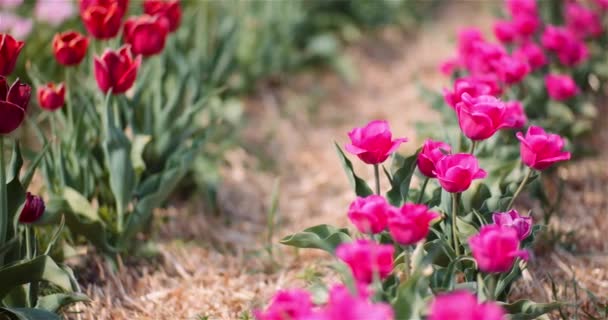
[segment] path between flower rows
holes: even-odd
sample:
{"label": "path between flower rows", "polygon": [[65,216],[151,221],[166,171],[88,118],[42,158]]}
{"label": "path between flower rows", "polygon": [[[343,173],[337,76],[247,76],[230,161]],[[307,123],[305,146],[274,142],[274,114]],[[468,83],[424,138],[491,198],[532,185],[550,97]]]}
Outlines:
{"label": "path between flower rows", "polygon": [[[293,286],[305,286],[320,273],[328,273],[324,280],[331,283],[331,261],[326,254],[312,250],[299,251],[274,245],[272,258],[266,250],[267,232],[266,215],[276,177],[280,180],[278,224],[273,235],[274,244],[283,236],[320,223],[347,225],[345,211],[353,196],[335,153],[333,141],[344,144],[348,129],[374,119],[388,119],[396,136],[407,136],[411,140],[399,150],[403,153],[412,152],[417,146],[414,123],[439,119],[419,97],[418,80],[438,90],[449,82],[437,72],[437,64],[452,51],[452,38],[458,27],[466,25],[487,25],[491,18],[488,8],[480,8],[480,2],[457,2],[445,7],[415,35],[393,29],[385,30],[375,37],[366,39],[348,49],[346,55],[355,67],[358,81],[350,85],[335,76],[311,73],[295,77],[281,88],[262,87],[246,101],[249,121],[244,131],[245,147],[230,153],[224,173],[225,179],[218,196],[222,213],[218,218],[205,214],[201,205],[177,203],[157,213],[165,222],[157,234],[163,262],[126,264],[116,276],[107,272],[99,258],[91,258],[89,279],[95,279],[83,288],[93,300],[89,305],[73,308],[73,319],[199,319],[239,319],[251,309],[262,307],[276,289]],[[607,244],[597,226],[608,227],[599,214],[607,207],[607,155],[604,151],[601,156],[570,165],[559,172],[561,176],[573,182],[567,185],[563,218],[554,220],[559,229],[585,228],[585,232],[573,242],[584,252],[608,252]],[[562,250],[548,252],[532,265],[533,280],[522,281],[517,294],[534,293],[537,300],[547,299],[547,270],[559,272],[561,279],[570,279],[574,273],[590,289],[608,291],[608,276],[606,255],[587,255],[583,261]],[[357,164],[357,170],[372,178],[370,169]],[[599,139],[608,145],[608,135],[604,132]]]}

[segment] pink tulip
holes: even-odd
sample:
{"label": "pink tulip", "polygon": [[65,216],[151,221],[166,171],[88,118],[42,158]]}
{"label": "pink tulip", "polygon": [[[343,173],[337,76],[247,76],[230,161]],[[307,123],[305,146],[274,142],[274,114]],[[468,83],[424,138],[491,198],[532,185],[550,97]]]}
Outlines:
{"label": "pink tulip", "polygon": [[461,102],[457,104],[456,108],[459,124],[462,131],[469,139],[477,141],[487,139],[494,135],[498,130],[509,126],[506,115],[507,110],[503,102],[492,96],[484,95],[477,97],[472,97],[467,93],[463,93]]}
{"label": "pink tulip", "polygon": [[507,127],[512,128],[521,128],[526,124],[527,120],[526,114],[522,104],[518,101],[510,101],[505,103],[505,109],[506,107],[505,116],[505,122],[507,123]]}
{"label": "pink tulip", "polygon": [[538,16],[538,10],[536,0],[507,0],[506,3],[507,8],[510,14],[514,17],[524,15]]}
{"label": "pink tulip", "polygon": [[306,318],[306,320],[334,320],[338,319],[367,320],[390,320],[394,319],[394,314],[390,305],[386,303],[372,303],[365,297],[358,295],[353,295],[344,285],[335,285],[330,291],[328,304],[312,318]]}
{"label": "pink tulip", "polygon": [[608,0],[595,0],[595,4],[602,10],[608,10]]}
{"label": "pink tulip", "polygon": [[459,59],[455,58],[449,58],[440,63],[439,69],[442,74],[448,76],[452,75],[455,70],[459,68],[460,64]]}
{"label": "pink tulip", "polygon": [[422,174],[430,178],[434,178],[437,176],[434,174],[436,163],[447,154],[451,153],[451,147],[446,143],[440,141],[436,141],[429,139],[425,141],[425,142],[418,156],[417,161],[417,165]]}
{"label": "pink tulip", "polygon": [[258,311],[254,312],[256,320],[291,320],[304,319],[313,313],[312,308],[313,307],[310,294],[307,291],[295,289],[296,290],[282,290],[277,292],[274,296],[269,306],[263,311]]}
{"label": "pink tulip", "polygon": [[377,244],[370,240],[358,240],[354,242],[341,244],[336,250],[336,256],[349,266],[356,280],[365,283],[371,283],[376,277],[381,280],[385,278],[391,273],[393,266],[393,259],[394,247],[391,245],[385,245]]}
{"label": "pink tulip", "polygon": [[593,11],[575,2],[569,2],[565,4],[565,16],[567,28],[582,38],[591,37],[599,37],[603,32],[601,18]]}
{"label": "pink tulip", "polygon": [[499,79],[497,75],[493,74],[478,74],[476,75],[462,78],[460,79],[465,79],[469,81],[472,81],[476,83],[484,84],[490,88],[489,95],[498,96],[502,95],[503,89]]}
{"label": "pink tulip", "polygon": [[458,35],[458,51],[460,56],[468,56],[475,51],[475,43],[480,42],[485,42],[484,38],[480,30],[476,28],[467,28],[459,30]]}
{"label": "pink tulip", "polygon": [[429,210],[426,205],[414,204],[409,203],[404,205],[397,211],[393,211],[389,219],[388,225],[390,233],[394,240],[396,242],[402,245],[412,245],[426,238],[429,233],[431,222],[441,216],[437,213]]}
{"label": "pink tulip", "polygon": [[479,168],[478,161],[473,155],[466,153],[458,153],[460,154],[447,155],[437,162],[435,171],[434,171],[441,186],[447,191],[453,193],[457,193],[462,192],[468,189],[474,179],[480,179],[485,178],[487,174],[484,170]]}
{"label": "pink tulip", "polygon": [[544,47],[557,54],[559,61],[566,66],[574,66],[584,61],[588,58],[589,54],[587,47],[584,42],[579,40],[572,31],[562,27],[551,26],[547,26],[543,34],[541,40]]}
{"label": "pink tulip", "polygon": [[474,44],[475,51],[464,61],[467,61],[466,67],[475,75],[479,74],[496,73],[500,72],[500,66],[499,62],[507,55],[507,51],[502,45],[479,41]]}
{"label": "pink tulip", "polygon": [[453,91],[450,91],[444,88],[444,99],[448,105],[455,109],[457,104],[462,101],[461,97],[463,93],[467,93],[473,97],[477,97],[483,95],[488,95],[492,93],[492,88],[488,84],[481,81],[475,78],[467,77],[469,78],[460,78],[455,81],[453,87]]}
{"label": "pink tulip", "polygon": [[531,234],[533,222],[531,217],[527,216],[521,216],[516,210],[512,209],[511,211],[505,212],[494,213],[492,217],[495,225],[512,228],[517,232],[518,239],[521,241],[528,237]]}
{"label": "pink tulip", "polygon": [[550,74],[545,77],[545,83],[549,96],[553,99],[559,101],[564,101],[576,96],[579,91],[578,87],[574,81],[571,77],[567,75]]}
{"label": "pink tulip", "polygon": [[495,36],[500,42],[505,43],[511,43],[515,41],[517,37],[517,31],[511,21],[499,20],[494,23],[493,27],[493,31]]}
{"label": "pink tulip", "polygon": [[520,249],[520,244],[517,231],[513,228],[496,225],[487,225],[482,227],[477,235],[472,236],[469,240],[469,246],[480,270],[487,273],[502,273],[510,271],[516,259],[520,258],[527,261],[529,257],[528,251]]}
{"label": "pink tulip", "polygon": [[351,130],[348,135],[351,141],[350,144],[345,145],[345,149],[352,154],[356,155],[364,162],[368,164],[378,164],[383,162],[393,153],[397,150],[401,143],[407,142],[407,138],[392,139],[392,135],[388,123],[385,121],[376,120],[369,123],[364,127]]}
{"label": "pink tulip", "polygon": [[527,42],[522,45],[514,51],[513,56],[519,60],[524,61],[528,63],[532,70],[536,70],[542,67],[547,64],[547,60],[546,56],[541,47],[536,44],[532,42]]}
{"label": "pink tulip", "polygon": [[384,197],[376,195],[371,195],[365,198],[361,197],[357,197],[355,201],[352,202],[349,208],[348,215],[349,219],[357,228],[360,232],[368,234],[371,233],[376,234],[381,232],[386,229],[388,212],[392,209],[392,205],[388,204]]}
{"label": "pink tulip", "polygon": [[498,71],[498,75],[502,82],[509,85],[521,82],[528,74],[530,71],[530,66],[526,62],[510,56],[506,55],[500,59],[494,62],[495,69]]}
{"label": "pink tulip", "polygon": [[543,128],[535,126],[530,126],[525,136],[519,131],[516,136],[520,141],[520,149],[522,161],[527,166],[537,170],[544,170],[558,162],[569,160],[571,156],[571,153],[562,151],[565,144],[563,138],[556,134],[546,133]]}
{"label": "pink tulip", "polygon": [[540,18],[536,15],[527,15],[521,14],[523,15],[514,16],[513,21],[513,27],[517,33],[519,38],[527,40],[531,38],[535,33],[539,27],[541,23]]}
{"label": "pink tulip", "polygon": [[499,305],[494,302],[487,302],[480,305],[475,296],[469,292],[463,290],[459,291],[455,291],[437,296],[432,303],[430,309],[430,315],[428,320],[505,320],[506,316],[505,312]]}

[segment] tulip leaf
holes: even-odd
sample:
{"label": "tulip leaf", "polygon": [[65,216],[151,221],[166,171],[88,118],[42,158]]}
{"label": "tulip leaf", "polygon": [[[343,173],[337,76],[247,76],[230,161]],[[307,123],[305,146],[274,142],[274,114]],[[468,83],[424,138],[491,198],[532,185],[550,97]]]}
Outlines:
{"label": "tulip leaf", "polygon": [[421,272],[414,272],[406,281],[401,283],[397,289],[397,295],[392,305],[395,312],[395,319],[400,319],[417,320],[422,319],[421,315],[426,307],[425,298],[425,294],[428,290],[428,282]]}
{"label": "tulip leaf", "polygon": [[47,281],[68,292],[73,291],[73,286],[72,275],[56,264],[50,256],[42,255],[30,260],[23,261],[0,270],[0,283],[3,283],[0,287],[0,299],[6,296],[14,288],[18,286],[39,281]]}
{"label": "tulip leaf", "polygon": [[37,309],[41,309],[45,310],[49,312],[57,313],[64,307],[76,302],[85,302],[90,300],[86,295],[78,293],[57,293],[39,297],[36,306]]}
{"label": "tulip leaf", "polygon": [[323,250],[333,254],[337,246],[343,243],[351,242],[352,240],[348,231],[346,228],[338,228],[324,224],[308,228],[301,232],[283,238],[280,242],[282,244],[299,248],[314,248]]}
{"label": "tulip leaf", "polygon": [[7,180],[5,181],[11,181],[19,177],[19,174],[23,165],[23,160],[21,152],[21,149],[18,141],[15,141],[13,145],[13,149],[12,156],[9,167],[10,168],[8,172]]}
{"label": "tulip leaf", "polygon": [[4,316],[6,320],[61,320],[61,317],[58,315],[43,309],[23,308],[14,308],[2,307],[0,310],[0,316]]}
{"label": "tulip leaf", "polygon": [[406,202],[407,202],[409,190],[410,188],[411,180],[416,168],[417,159],[419,151],[416,152],[416,153],[402,160],[401,166],[396,171],[393,175],[391,184],[392,188],[387,193],[387,198],[390,203],[395,206],[399,206]]}
{"label": "tulip leaf", "polygon": [[456,224],[459,237],[460,241],[461,244],[467,243],[468,239],[472,236],[478,233],[478,231],[476,227],[469,223],[464,221],[461,217],[456,217],[457,224]]}
{"label": "tulip leaf", "polygon": [[540,316],[549,312],[557,309],[564,304],[560,302],[544,303],[537,303],[530,300],[519,300],[509,304],[502,304],[502,306],[507,312],[512,320],[531,320],[535,319]]}
{"label": "tulip leaf", "polygon": [[357,196],[365,197],[373,194],[372,190],[364,180],[355,174],[354,169],[352,163],[346,156],[339,145],[335,143],[336,150],[349,181],[351,185],[354,189]]}

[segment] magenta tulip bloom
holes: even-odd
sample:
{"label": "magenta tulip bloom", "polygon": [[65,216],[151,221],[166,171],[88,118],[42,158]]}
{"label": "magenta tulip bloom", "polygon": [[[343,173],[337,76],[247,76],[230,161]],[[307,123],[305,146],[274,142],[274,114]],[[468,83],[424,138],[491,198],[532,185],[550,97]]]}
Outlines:
{"label": "magenta tulip bloom", "polygon": [[388,213],[394,208],[386,201],[384,197],[376,195],[371,195],[365,198],[361,197],[357,197],[355,201],[352,202],[349,208],[348,215],[349,219],[357,228],[360,232],[368,234],[371,233],[376,234],[381,232],[386,229]]}
{"label": "magenta tulip bloom", "polygon": [[417,164],[419,169],[424,176],[431,178],[435,178],[436,176],[434,172],[435,170],[436,163],[447,154],[451,153],[451,147],[446,143],[439,141],[435,141],[431,139],[425,140],[425,142],[418,156],[417,160]]}
{"label": "magenta tulip bloom", "polygon": [[578,87],[574,81],[571,77],[567,75],[550,74],[545,77],[545,84],[549,95],[553,100],[562,101],[567,100],[577,95],[579,91]]}
{"label": "magenta tulip bloom", "polygon": [[520,241],[525,239],[531,234],[533,222],[531,217],[527,216],[522,216],[515,210],[513,209],[507,212],[498,213],[494,213],[492,217],[494,224],[500,226],[513,228],[517,233],[518,238]]}
{"label": "magenta tulip bloom", "polygon": [[506,55],[493,63],[502,82],[509,85],[521,82],[528,74],[530,71],[530,66],[526,62],[510,56]]}
{"label": "magenta tulip bloom", "polygon": [[469,239],[469,244],[473,256],[477,263],[480,270],[487,273],[501,273],[510,271],[516,259],[520,258],[527,261],[529,257],[528,251],[520,249],[520,244],[517,231],[513,228],[496,225],[486,225],[481,228],[480,232]]}
{"label": "magenta tulip bloom", "polygon": [[505,113],[507,111],[503,102],[492,96],[485,95],[474,98],[467,93],[462,94],[462,101],[456,107],[460,127],[463,132],[469,139],[477,141],[487,139],[494,135],[498,130],[509,126],[507,121]]}
{"label": "magenta tulip bloom", "polygon": [[517,37],[517,31],[514,26],[510,21],[500,20],[494,23],[493,27],[493,31],[495,36],[500,42],[505,43],[511,43],[515,41]]}
{"label": "magenta tulip bloom", "polygon": [[390,305],[386,303],[372,303],[365,297],[351,293],[348,288],[342,285],[336,285],[330,289],[329,300],[326,306],[311,318],[304,318],[307,320],[333,320],[337,319],[368,320],[390,320],[394,319],[394,314]]}
{"label": "magenta tulip bloom", "polygon": [[358,156],[364,162],[368,164],[378,164],[383,162],[393,153],[397,150],[401,143],[407,142],[407,138],[398,138],[393,140],[391,131],[387,122],[377,120],[369,123],[364,127],[351,130],[348,134],[351,141],[350,144],[345,145],[345,149],[350,153]]}
{"label": "magenta tulip bloom", "polygon": [[441,186],[447,191],[453,193],[457,193],[462,192],[468,189],[474,179],[480,179],[485,178],[487,174],[484,170],[479,168],[478,161],[473,155],[466,153],[458,153],[460,154],[447,155],[437,162],[435,171],[434,171]]}
{"label": "magenta tulip bloom", "polygon": [[582,38],[589,37],[599,37],[603,32],[602,23],[599,15],[598,15],[593,11],[576,2],[569,2],[565,4],[565,17],[567,28],[573,32],[578,36]]}
{"label": "magenta tulip bloom", "polygon": [[429,210],[429,209],[426,205],[414,204],[409,203],[404,205],[397,211],[393,211],[389,219],[388,225],[390,233],[394,240],[396,242],[402,245],[412,245],[426,238],[429,233],[431,222],[441,216],[437,213]]}
{"label": "magenta tulip bloom", "polygon": [[608,0],[594,0],[595,4],[602,10],[608,10]]}
{"label": "magenta tulip bloom", "polygon": [[530,126],[525,136],[519,131],[516,136],[520,141],[520,149],[522,161],[527,166],[537,170],[544,170],[558,162],[569,160],[571,156],[571,153],[562,151],[565,144],[563,138],[556,134],[546,133],[543,128],[535,126]]}
{"label": "magenta tulip bloom", "polygon": [[450,91],[444,88],[444,98],[447,104],[454,109],[456,108],[456,105],[462,101],[462,94],[467,93],[473,97],[478,97],[482,95],[488,95],[492,94],[492,88],[486,83],[475,78],[469,77],[467,78],[460,78],[455,80],[453,87],[453,91]]}
{"label": "magenta tulip bloom", "polygon": [[541,24],[540,18],[536,15],[518,15],[513,18],[513,24],[514,28],[518,34],[519,37],[526,40],[533,36]]}
{"label": "magenta tulip bloom", "polygon": [[566,66],[574,66],[588,59],[589,53],[585,43],[578,39],[572,31],[563,27],[559,27],[548,25],[542,35],[542,43],[545,48],[557,54],[560,63]]}
{"label": "magenta tulip bloom", "polygon": [[358,281],[365,283],[371,283],[376,276],[381,280],[387,277],[391,272],[393,268],[393,259],[394,247],[391,245],[385,245],[377,244],[370,240],[358,240],[354,242],[341,244],[336,250],[336,256],[350,267],[354,277]]}
{"label": "magenta tulip bloom", "polygon": [[494,302],[487,302],[480,305],[475,296],[470,292],[462,290],[463,291],[455,291],[437,296],[431,304],[429,320],[502,320],[506,319],[506,315],[504,311],[499,305]]}
{"label": "magenta tulip bloom", "polygon": [[532,70],[536,70],[542,67],[547,64],[547,59],[545,54],[541,47],[536,44],[531,42],[527,42],[522,45],[514,51],[513,56],[522,61],[526,61]]}
{"label": "magenta tulip bloom", "polygon": [[17,129],[22,123],[24,121],[31,94],[31,87],[17,80],[9,87],[7,80],[4,76],[0,76],[0,135],[5,135],[10,133]]}
{"label": "magenta tulip bloom", "polygon": [[280,320],[303,319],[307,316],[311,316],[313,312],[312,308],[313,306],[310,294],[307,291],[297,289],[293,290],[283,290],[279,291],[275,294],[266,310],[254,312],[257,320]]}
{"label": "magenta tulip bloom", "polygon": [[505,120],[509,128],[520,128],[524,126],[527,121],[527,117],[525,111],[521,102],[517,101],[510,101],[505,103],[505,109],[506,107],[505,116]]}
{"label": "magenta tulip bloom", "polygon": [[26,196],[26,200],[23,208],[20,214],[19,218],[19,222],[24,224],[28,224],[36,222],[42,217],[46,209],[44,200],[39,196],[34,195],[29,192],[27,192]]}
{"label": "magenta tulip bloom", "polygon": [[536,16],[538,15],[538,10],[536,0],[506,0],[506,6],[511,16],[515,17],[523,15],[527,15]]}

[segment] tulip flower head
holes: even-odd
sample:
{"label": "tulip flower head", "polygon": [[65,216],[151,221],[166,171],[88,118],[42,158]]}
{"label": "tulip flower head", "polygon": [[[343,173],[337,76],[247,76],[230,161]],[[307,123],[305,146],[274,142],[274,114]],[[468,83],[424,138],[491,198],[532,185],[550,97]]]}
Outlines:
{"label": "tulip flower head", "polygon": [[429,178],[435,178],[436,176],[434,172],[436,164],[440,159],[451,152],[451,146],[444,142],[427,139],[418,155],[417,161],[417,165],[419,169],[422,174]]}
{"label": "tulip flower head", "polygon": [[465,136],[472,140],[477,141],[488,139],[495,134],[498,130],[509,126],[509,121],[508,110],[503,102],[492,96],[485,95],[477,97],[472,97],[467,93],[463,93],[461,102],[457,104],[456,109],[460,127]]}
{"label": "tulip flower head", "polygon": [[514,229],[517,233],[518,239],[521,241],[528,237],[531,233],[533,224],[532,217],[526,216],[522,216],[515,210],[513,209],[507,212],[502,212],[494,213],[492,216],[494,224],[505,227],[509,227]]}
{"label": "tulip flower head", "polygon": [[371,303],[366,297],[351,293],[348,288],[342,285],[336,285],[330,289],[329,300],[326,306],[322,309],[313,317],[304,319],[317,320],[354,319],[377,320],[393,320],[394,316],[393,311],[390,305],[386,303]]}
{"label": "tulip flower head", "polygon": [[133,57],[129,46],[124,46],[117,51],[106,50],[102,56],[94,58],[94,71],[98,86],[102,92],[106,93],[112,88],[112,94],[120,94],[125,92],[132,87],[136,79],[138,70],[141,63],[141,56]]}
{"label": "tulip flower head", "polygon": [[0,34],[0,76],[6,76],[12,73],[16,65],[16,62],[23,47],[25,43],[24,42],[15,40],[11,35],[7,34]]}
{"label": "tulip flower head", "polygon": [[496,38],[501,42],[506,44],[511,43],[515,41],[517,37],[517,31],[511,21],[499,20],[494,23],[493,27],[493,31]]}
{"label": "tulip flower head", "polygon": [[390,245],[377,244],[370,240],[358,240],[351,243],[344,243],[337,247],[336,252],[337,257],[349,266],[355,279],[360,282],[365,283],[371,283],[376,277],[381,280],[387,277],[393,269],[393,259],[394,247]]}
{"label": "tulip flower head", "polygon": [[547,64],[547,59],[545,54],[541,47],[536,44],[532,42],[528,42],[523,44],[518,48],[514,51],[513,56],[518,59],[526,62],[530,66],[531,70],[536,70],[542,67]]}
{"label": "tulip flower head", "polygon": [[65,101],[65,85],[61,82],[58,86],[53,83],[49,83],[38,88],[38,100],[41,107],[42,108],[49,111],[54,111],[60,109],[64,105]]}
{"label": "tulip flower head", "polygon": [[9,87],[6,78],[0,75],[0,134],[3,135],[9,134],[19,127],[23,121],[25,117],[31,94],[31,87],[17,80]]}
{"label": "tulip flower head", "polygon": [[130,45],[133,53],[137,55],[140,54],[146,57],[160,53],[164,49],[167,36],[169,31],[166,22],[157,17],[145,15],[144,16],[134,17],[131,18],[126,21],[124,27],[124,37],[125,42]]}
{"label": "tulip flower head", "polygon": [[517,258],[528,260],[529,256],[528,251],[520,249],[520,242],[517,231],[513,228],[497,225],[486,225],[481,228],[478,234],[472,236],[469,240],[469,244],[474,258],[480,270],[487,273],[502,273],[507,272],[511,269]]}
{"label": "tulip flower head", "polygon": [[585,7],[579,3],[573,2],[567,2],[565,5],[565,19],[567,28],[581,38],[601,36],[603,32],[602,23],[599,15],[592,10]]}
{"label": "tulip flower head", "polygon": [[270,305],[263,311],[254,311],[256,319],[261,320],[280,320],[303,319],[307,316],[310,316],[313,312],[312,308],[313,306],[310,294],[307,291],[295,289],[296,290],[282,290],[277,292],[272,299]]}
{"label": "tulip flower head", "polygon": [[386,229],[388,212],[394,209],[385,199],[384,197],[376,195],[371,195],[366,197],[357,197],[355,201],[352,202],[349,208],[348,215],[350,220],[357,228],[360,232],[368,234],[371,233],[376,234],[381,232]]}
{"label": "tulip flower head", "polygon": [[43,199],[28,192],[26,195],[26,199],[25,204],[23,208],[19,217],[19,222],[26,224],[33,223],[37,221],[41,218],[45,211],[45,204]]}
{"label": "tulip flower head", "polygon": [[376,120],[369,123],[364,127],[360,128],[355,128],[348,133],[351,143],[344,146],[348,152],[357,156],[364,162],[368,164],[379,164],[385,161],[390,155],[396,151],[401,144],[408,140],[405,138],[401,138],[393,139],[388,123],[385,121]]}
{"label": "tulip flower head", "polygon": [[589,54],[587,47],[584,42],[577,38],[575,34],[570,30],[563,27],[550,26],[546,27],[541,39],[543,45],[546,49],[555,53],[561,63],[566,66],[575,66],[584,61],[588,58]]}
{"label": "tulip flower head", "polygon": [[462,94],[467,93],[472,97],[478,97],[482,95],[488,95],[492,94],[492,88],[485,82],[481,81],[476,78],[468,77],[466,78],[460,78],[455,81],[453,87],[453,91],[450,91],[444,88],[444,98],[447,104],[454,109],[456,108],[456,105],[462,101]]}
{"label": "tulip flower head", "polygon": [[459,320],[505,320],[506,315],[503,309],[494,302],[489,301],[482,304],[478,303],[477,299],[472,293],[461,290],[439,295],[433,301],[430,308],[430,315],[428,320],[446,320],[450,319]]}
{"label": "tulip flower head", "polygon": [[412,245],[426,238],[430,230],[431,222],[440,217],[438,213],[430,211],[426,205],[408,203],[404,205],[398,210],[393,211],[388,221],[389,230],[391,235],[396,242],[402,245]]}
{"label": "tulip flower head", "polygon": [[520,128],[525,125],[527,121],[527,117],[525,111],[521,102],[517,101],[510,101],[505,103],[505,109],[506,107],[505,115],[505,119],[508,128]]}
{"label": "tulip flower head", "polygon": [[517,139],[520,140],[520,150],[522,161],[528,167],[541,171],[546,169],[558,162],[569,160],[572,155],[568,152],[562,151],[565,143],[562,137],[556,134],[546,133],[543,128],[535,126],[531,126],[526,133],[525,136],[520,132],[517,133]]}
{"label": "tulip flower head", "polygon": [[480,179],[485,178],[487,174],[484,170],[479,168],[478,161],[473,155],[466,153],[459,153],[457,154],[447,155],[437,162],[436,167],[434,172],[441,186],[447,191],[451,193],[459,193],[467,190],[475,179]]}
{"label": "tulip flower head", "polygon": [[560,101],[564,101],[569,99],[577,95],[579,91],[579,88],[571,77],[567,75],[550,74],[545,77],[545,84],[549,95],[553,100]]}
{"label": "tulip flower head", "polygon": [[87,37],[75,31],[69,31],[56,34],[53,40],[53,50],[56,60],[61,64],[65,66],[70,66],[79,64],[84,58],[88,49],[89,41]]}
{"label": "tulip flower head", "polygon": [[178,0],[145,0],[143,4],[144,10],[147,15],[156,16],[160,18],[165,20],[168,26],[169,32],[174,32],[179,26],[181,21],[182,11],[180,4]]}
{"label": "tulip flower head", "polygon": [[89,0],[81,2],[81,11],[80,13],[82,21],[89,34],[98,39],[109,39],[113,38],[118,34],[126,8],[123,8],[123,2],[126,7],[126,1],[112,0]]}

